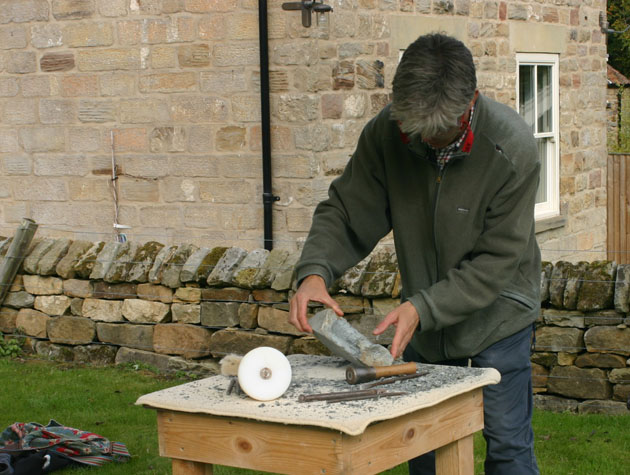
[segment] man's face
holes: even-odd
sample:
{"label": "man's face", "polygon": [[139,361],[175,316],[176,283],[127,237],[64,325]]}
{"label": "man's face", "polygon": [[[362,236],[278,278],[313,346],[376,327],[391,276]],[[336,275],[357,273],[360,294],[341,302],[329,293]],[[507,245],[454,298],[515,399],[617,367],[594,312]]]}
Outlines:
{"label": "man's face", "polygon": [[476,91],[474,96],[467,108],[458,120],[458,125],[454,126],[439,134],[433,137],[422,138],[422,140],[434,148],[438,149],[446,147],[455,141],[467,127],[470,117],[470,112],[478,96],[478,92]]}
{"label": "man's face", "polygon": [[[460,126],[455,126],[449,129],[444,132],[433,137],[427,138],[423,138],[423,141],[428,144],[434,148],[438,149],[446,147],[457,139],[464,129]],[[464,127],[465,129],[465,122]]]}

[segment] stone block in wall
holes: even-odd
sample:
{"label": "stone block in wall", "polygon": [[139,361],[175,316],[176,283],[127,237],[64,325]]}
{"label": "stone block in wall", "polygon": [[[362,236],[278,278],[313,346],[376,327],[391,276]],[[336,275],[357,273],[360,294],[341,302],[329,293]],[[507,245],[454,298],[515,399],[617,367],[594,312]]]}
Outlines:
{"label": "stone block in wall", "polygon": [[65,279],[71,279],[75,277],[76,273],[74,267],[82,256],[93,246],[93,243],[86,241],[79,240],[71,243],[66,254],[60,259],[56,266],[55,271],[57,275]]}
{"label": "stone block in wall", "polygon": [[13,280],[13,281],[10,286],[8,291],[11,292],[16,292],[24,290],[24,284],[23,275],[19,274],[17,274]]}
{"label": "stone block in wall", "polygon": [[84,345],[92,342],[96,335],[96,324],[91,320],[87,318],[68,316],[63,316],[47,320],[47,331],[49,340],[54,343],[74,345]]}
{"label": "stone block in wall", "polygon": [[155,302],[138,299],[125,299],[122,306],[122,315],[129,321],[135,323],[162,323],[169,322],[171,318],[170,305],[159,302]]}
{"label": "stone block in wall", "polygon": [[382,299],[376,299],[372,300],[372,304],[373,314],[377,316],[379,320],[384,320],[385,316],[396,308],[400,305],[400,301],[397,299],[391,299],[386,298]]}
{"label": "stone block in wall", "polygon": [[261,306],[258,311],[258,326],[271,332],[297,336],[305,335],[305,333],[300,331],[294,326],[287,321],[289,313],[285,311],[272,307],[266,306]]}
{"label": "stone block in wall", "polygon": [[97,257],[103,248],[105,244],[104,242],[96,242],[91,245],[88,250],[82,253],[77,259],[72,267],[72,271],[67,271],[74,273],[74,276],[84,279],[89,279],[96,262]]}
{"label": "stone block in wall", "polygon": [[579,403],[578,408],[578,414],[596,414],[619,415],[625,415],[629,413],[626,403],[606,400],[592,400]]}
{"label": "stone block in wall", "polygon": [[153,337],[154,325],[141,325],[122,323],[97,323],[96,327],[98,340],[104,343],[108,343],[120,346],[125,346],[149,351],[153,351]]}
{"label": "stone block in wall", "polygon": [[161,249],[157,254],[151,267],[148,274],[148,282],[154,284],[160,284],[163,274],[166,262],[168,262],[177,251],[177,246],[166,246]]}
{"label": "stone block in wall", "polygon": [[25,275],[22,277],[24,288],[28,293],[35,295],[57,295],[62,293],[63,289],[63,280],[55,277],[42,277],[38,275]]}
{"label": "stone block in wall", "polygon": [[346,271],[338,280],[337,284],[339,288],[345,290],[350,293],[356,295],[362,295],[361,290],[364,281],[366,277],[366,272],[372,256],[368,256],[357,264]]}
{"label": "stone block in wall", "polygon": [[235,285],[242,288],[253,289],[257,276],[262,269],[269,255],[269,251],[265,249],[255,249],[248,253],[235,270],[232,281]]}
{"label": "stone block in wall", "polygon": [[606,372],[600,369],[590,369],[578,368],[574,366],[556,366],[550,372],[549,379],[547,384],[548,392],[570,398],[583,399],[609,399],[612,395],[612,386],[607,379]]}
{"label": "stone block in wall", "polygon": [[251,294],[249,290],[231,287],[226,288],[202,288],[202,301],[207,302],[237,302],[239,303],[248,302]]}
{"label": "stone block in wall", "polygon": [[618,384],[630,384],[630,368],[617,368],[611,370],[609,374],[609,379],[611,383]]}
{"label": "stone block in wall", "polygon": [[62,295],[46,295],[35,297],[34,306],[35,309],[52,316],[60,316],[65,314],[70,309],[71,300],[69,297]]}
{"label": "stone block in wall", "polygon": [[584,280],[584,276],[587,270],[588,264],[587,262],[581,261],[582,262],[568,264],[567,274],[562,307],[568,310],[574,310],[577,308],[578,300],[578,296]]}
{"label": "stone block in wall", "polygon": [[532,383],[533,387],[538,388],[546,388],[549,374],[549,370],[544,366],[532,362]]}
{"label": "stone block in wall", "polygon": [[557,365],[562,366],[568,366],[573,365],[577,357],[576,353],[558,352],[557,355]]}
{"label": "stone block in wall", "polygon": [[194,303],[199,303],[201,300],[201,289],[193,287],[181,287],[176,290],[175,295],[175,299],[185,302]]}
{"label": "stone block in wall", "polygon": [[106,275],[110,268],[113,264],[120,249],[123,245],[123,243],[117,242],[106,242],[96,257],[89,278],[93,280],[102,280]]}
{"label": "stone block in wall", "polygon": [[225,252],[219,260],[207,279],[207,284],[211,286],[221,286],[232,285],[232,278],[235,272],[238,268],[240,264],[247,255],[247,251],[241,248],[236,247],[232,247]]}
{"label": "stone block in wall", "polygon": [[69,297],[88,298],[93,298],[93,286],[92,282],[88,280],[72,279],[68,279],[63,281],[63,294]]}
{"label": "stone block in wall", "polygon": [[534,395],[534,406],[538,409],[547,411],[560,413],[565,412],[569,412],[573,413],[577,412],[578,403],[577,401],[556,396],[546,395]]}
{"label": "stone block in wall", "polygon": [[36,310],[23,308],[18,313],[16,319],[16,327],[21,330],[24,334],[38,338],[45,338],[47,335],[46,331],[47,323],[51,318],[46,314]]}
{"label": "stone block in wall", "polygon": [[276,291],[272,289],[257,289],[252,291],[252,296],[254,301],[262,303],[272,304],[276,304],[286,302],[288,297],[286,292],[282,292]]}
{"label": "stone block in wall", "polygon": [[623,368],[626,366],[626,362],[625,358],[619,355],[603,353],[584,353],[577,356],[575,363],[576,366],[582,368],[592,367],[597,368]]}
{"label": "stone block in wall", "polygon": [[201,307],[199,304],[195,304],[173,303],[171,306],[172,321],[178,323],[199,324],[201,320],[200,321],[201,311]]}
{"label": "stone block in wall", "polygon": [[630,398],[630,384],[616,384],[613,389],[613,398],[614,400],[627,402]]}
{"label": "stone block in wall", "polygon": [[137,285],[136,291],[138,298],[145,300],[154,301],[159,301],[167,304],[173,302],[173,290],[167,287],[160,285],[144,283]]}
{"label": "stone block in wall", "polygon": [[293,340],[288,354],[323,355],[330,356],[331,354],[330,350],[325,346],[316,338],[312,336],[304,336],[306,337],[297,338]]}
{"label": "stone block in wall", "polygon": [[216,327],[231,327],[239,324],[238,308],[241,303],[233,302],[209,302],[203,301],[201,304],[201,314],[200,316],[201,324],[205,326]]}
{"label": "stone block in wall", "polygon": [[622,323],[624,319],[624,315],[619,313],[615,310],[599,310],[601,311],[586,313],[584,321],[586,326],[589,327],[601,325],[618,325]]}
{"label": "stone block in wall", "polygon": [[557,308],[562,308],[564,301],[564,293],[566,285],[568,272],[571,267],[571,263],[564,261],[557,261],[553,267],[549,289],[549,300],[551,305]]}
{"label": "stone block in wall", "polygon": [[155,352],[163,354],[180,355],[185,358],[201,358],[210,354],[210,342],[213,331],[198,326],[175,323],[169,324],[159,324],[155,326],[153,337],[153,346]]}
{"label": "stone block in wall", "polygon": [[62,238],[54,241],[53,245],[50,248],[39,260],[37,267],[37,273],[41,275],[51,275],[55,274],[57,265],[68,252],[71,242],[68,238]]}
{"label": "stone block in wall", "polygon": [[252,329],[258,327],[258,315],[259,307],[257,304],[241,303],[238,308],[239,326],[245,329]]}
{"label": "stone block in wall", "polygon": [[396,274],[392,291],[392,298],[399,299],[401,295],[402,291],[402,280],[401,275],[399,270]]}
{"label": "stone block in wall", "polygon": [[552,352],[557,352],[578,353],[584,349],[584,331],[576,328],[544,327],[536,328],[536,334],[535,351]]}
{"label": "stone block in wall", "polygon": [[283,264],[280,267],[277,272],[271,285],[271,289],[279,291],[283,291],[291,289],[295,278],[295,266],[299,260],[300,254],[299,252],[292,252],[287,257]]}
{"label": "stone block in wall", "polygon": [[142,350],[124,347],[120,347],[117,352],[115,358],[115,364],[119,365],[122,364],[126,364],[141,363],[157,369],[161,371],[165,371],[168,369],[170,357],[167,355],[155,353],[151,351]]}
{"label": "stone block in wall", "polygon": [[132,242],[124,242],[119,248],[110,267],[103,277],[103,281],[110,283],[119,283],[127,281],[129,268],[129,265],[133,263],[136,254],[140,247],[138,243]]}
{"label": "stone block in wall", "polygon": [[8,292],[5,297],[3,304],[5,306],[15,308],[28,308],[33,306],[35,299],[33,295],[27,292],[23,291],[16,292]]}
{"label": "stone block in wall", "polygon": [[72,298],[71,301],[70,310],[70,314],[76,316],[83,316],[82,311],[82,310],[84,299],[80,298]]}
{"label": "stone block in wall", "polygon": [[535,351],[531,355],[530,360],[532,364],[536,364],[550,368],[555,365],[557,365],[557,353],[544,351],[544,352]]}
{"label": "stone block in wall", "polygon": [[383,248],[374,253],[366,270],[366,274],[361,289],[361,296],[373,298],[391,296],[395,280],[398,267],[397,258],[393,249]]}
{"label": "stone block in wall", "polygon": [[245,355],[248,352],[260,346],[268,346],[274,348],[287,355],[293,337],[281,335],[271,335],[253,331],[230,329],[216,331],[212,336],[210,342],[210,346],[211,352],[214,357],[220,357],[229,354]]}
{"label": "stone block in wall", "polygon": [[609,261],[596,261],[589,264],[584,275],[584,281],[580,289],[577,306],[578,310],[587,311],[595,311],[614,307],[614,294],[616,270],[616,263]]}
{"label": "stone block in wall", "polygon": [[542,304],[548,301],[550,296],[550,281],[552,273],[553,268],[553,264],[549,262],[542,262],[541,279],[541,294],[540,299]]}
{"label": "stone block in wall", "polygon": [[6,307],[0,307],[0,332],[11,333],[15,332],[16,326],[16,321],[18,313],[18,310],[12,308]]}
{"label": "stone block in wall", "polygon": [[22,266],[25,272],[31,274],[37,274],[38,270],[38,265],[39,261],[52,247],[55,241],[54,239],[49,238],[40,240],[32,250],[24,260]]}
{"label": "stone block in wall", "polygon": [[622,355],[626,356],[630,356],[630,328],[620,328],[608,326],[598,326],[588,329],[584,336],[586,347],[588,352],[610,353]]}
{"label": "stone block in wall", "polygon": [[95,321],[112,322],[121,322],[124,320],[122,314],[122,308],[123,302],[115,300],[104,300],[88,298],[83,301],[81,312],[83,317],[89,318]]}
{"label": "stone block in wall", "polygon": [[252,283],[253,288],[261,289],[264,288],[270,288],[276,277],[283,267],[289,256],[289,251],[282,249],[274,249],[269,252],[267,257],[255,277]]}
{"label": "stone block in wall", "polygon": [[395,331],[395,327],[391,326],[383,333],[379,335],[375,335],[372,333],[374,329],[382,320],[384,316],[372,314],[351,314],[346,316],[348,323],[367,338],[372,343],[387,345],[391,344]]}
{"label": "stone block in wall", "polygon": [[118,348],[110,345],[94,344],[89,344],[87,345],[79,345],[74,348],[74,361],[80,363],[99,366],[106,366],[114,364]]}
{"label": "stone block in wall", "polygon": [[615,280],[614,306],[617,311],[621,313],[630,313],[630,264],[620,264],[617,268],[617,274]]}
{"label": "stone block in wall", "polygon": [[202,247],[191,254],[190,256],[182,268],[180,275],[181,282],[206,282],[209,275],[221,258],[228,249],[227,247],[215,247],[211,249]]}
{"label": "stone block in wall", "polygon": [[541,309],[541,311],[545,324],[562,327],[585,328],[585,317],[581,312],[575,311],[567,311],[548,308]]}
{"label": "stone block in wall", "polygon": [[161,282],[164,285],[171,288],[176,288],[181,286],[180,275],[182,268],[190,256],[197,248],[196,246],[188,244],[183,244],[178,247],[177,251],[173,254],[169,260],[165,262]]}
{"label": "stone block in wall", "polygon": [[101,281],[93,282],[93,296],[100,299],[119,300],[127,298],[135,298],[137,295],[137,285],[129,283],[112,284]]}
{"label": "stone block in wall", "polygon": [[208,377],[220,374],[220,366],[218,362],[211,359],[191,360],[176,356],[170,356],[168,360],[167,372],[184,372],[188,374],[192,374],[198,377]]}
{"label": "stone block in wall", "polygon": [[74,361],[75,357],[74,348],[70,346],[55,344],[48,341],[38,341],[35,346],[35,352],[39,355],[51,360],[69,362]]}
{"label": "stone block in wall", "polygon": [[155,241],[149,241],[138,248],[132,261],[127,264],[127,282],[144,283],[149,282],[149,274],[151,269],[154,264],[155,260],[159,253],[164,247],[164,245]]}
{"label": "stone block in wall", "polygon": [[202,247],[191,253],[188,259],[183,266],[180,273],[180,282],[185,283],[195,281],[195,277],[199,268],[202,264],[203,260],[211,253],[211,248]]}

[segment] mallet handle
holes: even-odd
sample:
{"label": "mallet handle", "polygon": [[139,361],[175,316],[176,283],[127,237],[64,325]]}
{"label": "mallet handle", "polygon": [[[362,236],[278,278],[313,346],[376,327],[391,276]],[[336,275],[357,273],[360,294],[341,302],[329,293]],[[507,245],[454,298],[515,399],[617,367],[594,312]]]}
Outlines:
{"label": "mallet handle", "polygon": [[414,362],[409,362],[407,363],[388,366],[382,366],[374,367],[376,379],[389,376],[393,376],[407,374],[414,374],[417,370],[417,364]]}

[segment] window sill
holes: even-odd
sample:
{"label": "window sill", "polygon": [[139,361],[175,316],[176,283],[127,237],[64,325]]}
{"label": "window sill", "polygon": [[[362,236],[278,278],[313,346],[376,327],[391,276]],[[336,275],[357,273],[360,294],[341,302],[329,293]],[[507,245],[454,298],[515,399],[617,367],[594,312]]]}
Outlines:
{"label": "window sill", "polygon": [[543,219],[536,221],[535,226],[535,233],[538,234],[547,231],[559,228],[564,227],[566,223],[566,217],[562,216],[558,216],[550,218]]}

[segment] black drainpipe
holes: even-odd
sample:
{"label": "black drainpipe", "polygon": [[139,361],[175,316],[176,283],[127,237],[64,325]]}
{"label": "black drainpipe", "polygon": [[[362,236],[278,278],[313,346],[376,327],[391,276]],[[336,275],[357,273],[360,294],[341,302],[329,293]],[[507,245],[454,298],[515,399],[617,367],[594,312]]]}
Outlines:
{"label": "black drainpipe", "polygon": [[269,74],[268,37],[267,10],[267,0],[259,0],[259,35],[260,71],[261,115],[262,153],[263,177],[263,191],[264,221],[264,248],[270,251],[273,247],[273,209],[272,205],[274,201],[278,201],[279,197],[273,195],[272,190],[272,179],[271,160],[270,117]]}

